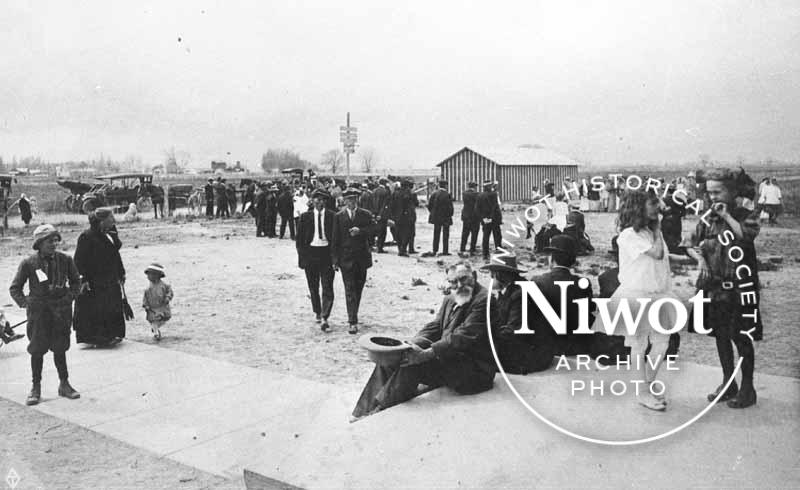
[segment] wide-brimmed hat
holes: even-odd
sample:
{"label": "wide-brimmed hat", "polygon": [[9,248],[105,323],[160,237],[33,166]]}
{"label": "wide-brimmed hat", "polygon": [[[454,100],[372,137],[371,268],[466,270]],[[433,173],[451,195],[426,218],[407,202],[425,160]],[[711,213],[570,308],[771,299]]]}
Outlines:
{"label": "wide-brimmed hat", "polygon": [[346,199],[349,198],[356,198],[360,196],[361,192],[360,190],[353,188],[348,188],[342,193],[342,197]]}
{"label": "wide-brimmed hat", "polygon": [[156,263],[151,263],[144,271],[145,273],[150,272],[154,272],[159,273],[163,278],[165,275],[165,271],[164,267],[160,264]]}
{"label": "wide-brimmed hat", "polygon": [[367,350],[369,358],[377,364],[385,366],[397,366],[402,362],[406,352],[412,348],[409,344],[388,334],[373,334],[362,335],[358,340],[358,344],[363,348]]}
{"label": "wide-brimmed hat", "polygon": [[494,185],[495,182],[492,180],[484,180],[482,184],[484,188],[485,187],[488,187]]}
{"label": "wide-brimmed hat", "polygon": [[60,239],[61,237],[60,233],[57,230],[52,224],[44,224],[39,226],[34,230],[33,235],[33,243],[32,248],[37,251],[41,242],[55,235]]}
{"label": "wide-brimmed hat", "polygon": [[448,181],[443,179],[441,181],[440,179],[438,183],[439,187],[447,187],[448,185]]}
{"label": "wide-brimmed hat", "polygon": [[482,267],[481,270],[492,271],[506,271],[520,273],[528,272],[527,270],[519,267],[517,263],[517,256],[506,254],[496,254],[491,257],[490,263]]}
{"label": "wide-brimmed hat", "polygon": [[576,256],[576,244],[575,239],[568,235],[564,234],[560,234],[552,237],[548,246],[544,247],[544,252],[561,252],[572,256]]}
{"label": "wide-brimmed hat", "polygon": [[468,181],[466,185],[471,188],[473,187],[477,187],[477,182],[472,181]]}

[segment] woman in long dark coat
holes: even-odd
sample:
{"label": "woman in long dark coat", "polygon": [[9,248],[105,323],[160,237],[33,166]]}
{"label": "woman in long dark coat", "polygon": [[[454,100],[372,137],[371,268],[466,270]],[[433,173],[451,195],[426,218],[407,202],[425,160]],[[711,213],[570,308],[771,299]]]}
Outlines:
{"label": "woman in long dark coat", "polygon": [[76,300],[74,325],[77,342],[98,345],[113,345],[125,338],[125,320],[123,312],[122,287],[125,281],[125,271],[119,251],[121,244],[116,231],[113,213],[109,208],[99,208],[89,215],[90,228],[82,233],[78,239],[74,257],[75,263],[81,276],[81,293]]}

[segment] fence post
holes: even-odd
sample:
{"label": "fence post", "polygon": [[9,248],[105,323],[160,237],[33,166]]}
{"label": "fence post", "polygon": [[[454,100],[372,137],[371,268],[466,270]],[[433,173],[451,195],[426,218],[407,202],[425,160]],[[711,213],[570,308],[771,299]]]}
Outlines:
{"label": "fence post", "polygon": [[[164,189],[164,205],[166,209],[167,210],[166,215],[171,217],[172,215],[172,210],[170,206],[169,195],[169,184],[165,184]],[[162,213],[162,218],[164,214],[165,213]]]}

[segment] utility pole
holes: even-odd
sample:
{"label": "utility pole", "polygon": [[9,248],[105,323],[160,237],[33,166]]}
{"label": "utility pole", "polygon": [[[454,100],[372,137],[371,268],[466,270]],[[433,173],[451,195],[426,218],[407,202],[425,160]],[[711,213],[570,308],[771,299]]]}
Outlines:
{"label": "utility pole", "polygon": [[346,174],[348,185],[350,182],[350,154],[354,153],[357,139],[357,127],[350,127],[350,113],[347,111],[346,126],[340,126],[340,140],[343,144],[343,151],[346,156]]}

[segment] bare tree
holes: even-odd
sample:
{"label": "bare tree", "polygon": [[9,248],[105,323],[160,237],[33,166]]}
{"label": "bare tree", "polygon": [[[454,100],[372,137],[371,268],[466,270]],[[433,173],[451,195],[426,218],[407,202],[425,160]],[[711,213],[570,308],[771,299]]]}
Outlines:
{"label": "bare tree", "polygon": [[366,173],[372,173],[378,163],[379,159],[377,153],[375,149],[371,147],[367,147],[362,149],[359,153],[360,161],[361,161],[362,171]]}
{"label": "bare tree", "polygon": [[332,149],[322,155],[320,163],[321,168],[329,168],[332,174],[337,174],[341,167],[344,159],[343,155],[341,151],[337,149]]}

